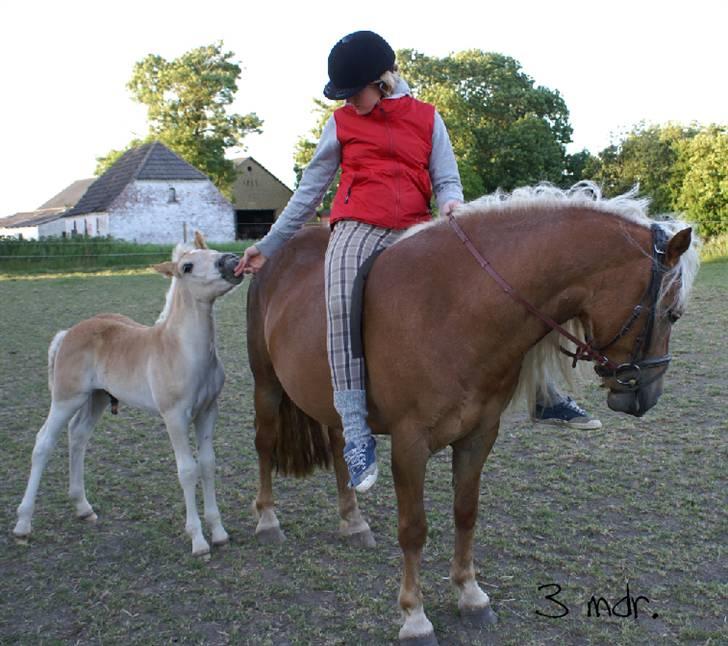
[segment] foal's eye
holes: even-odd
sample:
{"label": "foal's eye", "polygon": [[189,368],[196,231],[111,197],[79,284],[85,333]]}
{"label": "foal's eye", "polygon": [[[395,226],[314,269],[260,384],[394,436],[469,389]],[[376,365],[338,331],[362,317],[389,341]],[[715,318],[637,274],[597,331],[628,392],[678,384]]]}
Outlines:
{"label": "foal's eye", "polygon": [[185,263],[183,266],[183,273],[191,273],[193,269],[193,263]]}

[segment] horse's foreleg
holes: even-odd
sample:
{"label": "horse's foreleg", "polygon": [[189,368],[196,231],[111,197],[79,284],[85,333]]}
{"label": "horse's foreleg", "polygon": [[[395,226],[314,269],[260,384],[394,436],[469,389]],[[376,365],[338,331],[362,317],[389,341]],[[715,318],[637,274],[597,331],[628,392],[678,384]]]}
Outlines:
{"label": "horse's foreleg", "polygon": [[229,537],[222,524],[219,509],[216,501],[215,484],[215,457],[212,439],[218,414],[218,408],[216,400],[206,409],[199,412],[195,420],[195,424],[198,449],[198,460],[202,484],[205,520],[211,532],[213,545],[223,545],[229,541]]}
{"label": "horse's foreleg", "polygon": [[279,409],[281,398],[280,385],[276,388],[265,388],[256,382],[255,389],[255,422],[256,428],[255,445],[258,456],[259,476],[259,486],[257,495],[252,507],[257,521],[255,533],[257,540],[268,543],[279,543],[286,540],[274,510],[275,505],[273,496],[272,483],[273,456],[280,422],[279,415]]}
{"label": "horse's foreleg", "polygon": [[424,611],[419,572],[422,552],[426,540],[427,525],[423,501],[425,470],[430,451],[423,440],[412,444],[412,438],[393,433],[392,442],[392,467],[397,498],[399,519],[398,538],[403,554],[403,573],[399,596],[399,602],[404,618],[404,624],[400,630],[399,637],[404,643],[414,640],[419,644],[437,644],[433,627]]}
{"label": "horse's foreleg", "polygon": [[451,569],[451,580],[459,592],[458,606],[463,620],[471,624],[481,625],[495,623],[497,618],[490,605],[490,598],[479,586],[476,580],[472,549],[475,524],[477,519],[480,479],[483,466],[497,435],[498,426],[482,427],[453,445],[452,468],[453,472],[455,537],[454,556]]}
{"label": "horse's foreleg", "polygon": [[343,457],[344,439],[341,429],[329,427],[328,432],[333,457],[334,467],[337,483],[339,511],[340,515],[340,534],[351,544],[364,547],[376,547],[376,542],[369,526],[362,516],[358,504],[355,490],[348,487],[349,473]]}
{"label": "horse's foreleg", "polygon": [[69,496],[75,508],[77,517],[88,522],[94,522],[98,519],[96,514],[86,498],[84,474],[84,465],[86,449],[90,435],[108,402],[108,394],[104,391],[94,391],[69,422],[68,431],[69,455]]}
{"label": "horse's foreleg", "polygon": [[24,496],[17,510],[17,522],[13,532],[16,537],[21,540],[26,540],[31,532],[31,523],[38,489],[43,471],[58,438],[59,433],[86,399],[87,395],[82,395],[71,399],[62,401],[52,401],[49,413],[43,425],[37,434],[32,456],[31,471]]}
{"label": "horse's foreleg", "polygon": [[199,556],[209,553],[210,548],[202,533],[202,527],[196,504],[196,486],[199,476],[199,469],[190,449],[188,437],[188,431],[190,419],[187,414],[181,411],[172,410],[163,414],[167,430],[174,451],[177,466],[178,478],[183,491],[186,508],[186,519],[185,530],[192,540],[192,552],[194,556]]}

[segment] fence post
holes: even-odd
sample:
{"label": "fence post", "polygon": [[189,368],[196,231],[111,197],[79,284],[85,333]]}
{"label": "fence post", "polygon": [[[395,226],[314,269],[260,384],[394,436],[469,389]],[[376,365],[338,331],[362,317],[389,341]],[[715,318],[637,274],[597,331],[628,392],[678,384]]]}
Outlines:
{"label": "fence post", "polygon": [[187,226],[186,222],[183,222],[183,242],[186,243],[187,241]]}

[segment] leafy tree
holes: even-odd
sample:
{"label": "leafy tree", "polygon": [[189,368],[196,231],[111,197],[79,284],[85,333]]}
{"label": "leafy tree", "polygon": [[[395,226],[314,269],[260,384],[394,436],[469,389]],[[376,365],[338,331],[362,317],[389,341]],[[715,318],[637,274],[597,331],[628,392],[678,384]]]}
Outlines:
{"label": "leafy tree", "polygon": [[402,74],[418,98],[434,103],[447,124],[459,166],[466,198],[471,198],[501,188],[509,190],[517,186],[542,181],[562,183],[566,158],[565,145],[572,139],[567,106],[558,92],[534,84],[533,80],[523,72],[519,63],[508,56],[476,50],[461,51],[442,58],[430,57],[409,49],[398,51],[397,58]]}
{"label": "leafy tree", "polygon": [[678,163],[682,143],[691,139],[698,131],[695,126],[687,127],[676,124],[661,126],[641,123],[624,135],[621,141],[606,148],[600,153],[596,162],[589,170],[591,178],[601,183],[607,195],[617,195],[625,192],[636,184],[640,185],[641,192],[651,197],[651,212],[660,213],[674,210],[685,170],[684,166]]}
{"label": "leafy tree", "polygon": [[[232,161],[225,159],[225,149],[240,145],[247,134],[261,131],[262,121],[254,114],[227,114],[227,107],[233,102],[241,72],[240,65],[232,60],[233,52],[223,50],[222,41],[215,44],[193,49],[170,61],[158,55],[151,54],[135,64],[132,77],[127,86],[135,100],[147,106],[149,133],[145,139],[132,141],[127,149],[148,141],[159,140],[209,177],[222,190],[227,193],[236,176]],[[102,172],[125,151],[113,151],[98,160],[97,173]]]}
{"label": "leafy tree", "polygon": [[676,202],[677,207],[684,210],[689,219],[698,224],[701,234],[708,237],[728,232],[728,127],[715,125],[708,127],[691,139],[682,143],[680,150],[680,166],[684,176]]}

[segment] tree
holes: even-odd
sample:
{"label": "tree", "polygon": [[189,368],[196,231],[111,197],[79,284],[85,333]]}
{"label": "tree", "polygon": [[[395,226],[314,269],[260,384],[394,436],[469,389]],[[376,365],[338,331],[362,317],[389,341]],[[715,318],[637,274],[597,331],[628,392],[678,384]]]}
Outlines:
{"label": "tree", "polygon": [[678,208],[684,210],[689,219],[698,224],[701,234],[708,237],[728,232],[728,127],[714,125],[706,128],[690,140],[683,142],[680,151],[680,165],[684,172],[683,178],[676,204]]}
{"label": "tree", "polygon": [[475,50],[462,51],[442,58],[434,58],[409,49],[397,52],[397,59],[403,76],[410,84],[414,94],[419,98],[434,103],[447,125],[458,162],[466,198],[472,198],[499,188],[510,190],[517,186],[542,181],[562,183],[566,158],[565,146],[571,139],[568,110],[558,91],[535,85],[516,60],[507,56]]}
{"label": "tree", "polygon": [[[262,122],[255,114],[227,114],[227,107],[233,102],[241,72],[240,65],[232,60],[233,52],[223,51],[222,41],[215,44],[193,49],[170,61],[158,55],[151,54],[135,64],[132,77],[127,86],[135,100],[147,106],[149,133],[144,140],[134,140],[126,149],[153,140],[159,140],[205,174],[226,193],[236,177],[233,162],[224,158],[226,149],[241,145],[245,136],[253,132],[261,132]],[[98,161],[97,173],[102,172],[125,151],[112,151]]]}
{"label": "tree", "polygon": [[591,178],[603,185],[605,194],[613,196],[626,192],[636,184],[640,185],[640,191],[651,198],[651,213],[662,213],[674,210],[686,167],[678,163],[682,143],[695,136],[698,131],[695,126],[685,127],[678,124],[656,125],[648,126],[641,122],[624,135],[621,141],[606,148],[600,153],[590,172]]}

